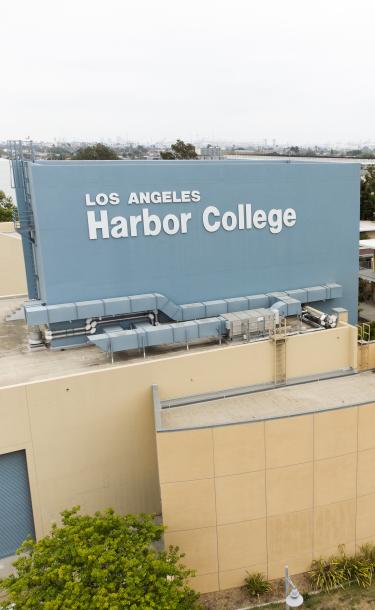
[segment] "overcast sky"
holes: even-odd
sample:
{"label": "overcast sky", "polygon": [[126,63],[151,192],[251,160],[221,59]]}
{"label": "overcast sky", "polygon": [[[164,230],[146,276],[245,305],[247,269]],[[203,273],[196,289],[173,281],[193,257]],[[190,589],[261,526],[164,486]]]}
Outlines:
{"label": "overcast sky", "polygon": [[1,52],[0,140],[10,138],[99,140],[118,137],[142,142],[173,141],[178,137],[193,141],[273,141],[299,144],[375,141],[375,0],[134,0],[0,0]]}

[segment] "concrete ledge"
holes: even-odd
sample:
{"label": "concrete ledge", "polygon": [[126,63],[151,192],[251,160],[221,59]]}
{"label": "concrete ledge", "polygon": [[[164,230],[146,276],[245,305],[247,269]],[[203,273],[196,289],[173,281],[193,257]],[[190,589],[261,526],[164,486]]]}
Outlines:
{"label": "concrete ledge", "polygon": [[0,295],[0,300],[14,299],[19,298],[28,298],[28,295],[25,293],[16,293],[18,294]]}
{"label": "concrete ledge", "polygon": [[13,222],[0,222],[0,232],[6,233],[15,231],[14,224]]}

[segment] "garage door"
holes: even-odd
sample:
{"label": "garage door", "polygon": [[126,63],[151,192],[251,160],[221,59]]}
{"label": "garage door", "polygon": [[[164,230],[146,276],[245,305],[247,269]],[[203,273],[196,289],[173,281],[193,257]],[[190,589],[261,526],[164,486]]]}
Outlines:
{"label": "garage door", "polygon": [[13,555],[24,539],[29,535],[35,536],[29,484],[27,470],[25,450],[9,453],[0,456],[0,558]]}

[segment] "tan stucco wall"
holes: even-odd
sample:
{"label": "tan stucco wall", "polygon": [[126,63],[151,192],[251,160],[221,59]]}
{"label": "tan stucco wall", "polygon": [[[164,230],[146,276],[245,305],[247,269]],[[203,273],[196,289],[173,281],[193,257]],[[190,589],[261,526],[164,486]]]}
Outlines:
{"label": "tan stucco wall", "polygon": [[14,223],[12,222],[0,222],[0,233],[14,232]]}
{"label": "tan stucco wall", "polygon": [[83,510],[91,512],[110,506],[122,512],[158,512],[160,508],[155,452],[155,445],[148,375],[139,367],[133,367],[122,371],[117,369],[92,375],[83,375],[0,390],[0,454],[26,448],[34,515],[37,537],[48,533],[51,523],[57,520],[61,510],[79,503]]}
{"label": "tan stucco wall", "polygon": [[[122,512],[159,512],[161,508],[158,475],[151,386],[157,383],[162,400],[242,386],[272,382],[274,375],[274,354],[272,340],[188,352],[159,359],[146,359],[127,365],[0,389],[0,454],[26,448],[36,532],[38,536],[46,534],[63,509],[79,504],[85,512],[111,506]],[[353,327],[344,327],[333,330],[292,337],[287,340],[287,361],[290,376],[312,373],[322,373],[352,366],[356,344],[351,351]],[[212,475],[210,470],[210,477],[202,476],[202,486],[211,485]],[[249,444],[250,457],[240,456],[246,462],[256,459]],[[193,512],[187,528],[196,529]],[[201,528],[210,527],[210,536],[217,533],[204,520]],[[223,507],[224,520],[233,508]],[[330,353],[319,358],[316,350]],[[24,358],[34,358],[33,353]]]}
{"label": "tan stucco wall", "polygon": [[287,339],[287,355],[286,359],[287,369],[287,378],[313,375],[318,371],[330,371],[343,368],[349,366],[353,368],[357,368],[357,328],[343,324],[334,329],[326,330],[328,331],[292,336]]}
{"label": "tan stucco wall", "polygon": [[358,343],[358,370],[364,370],[371,369],[375,368],[375,341],[370,342]]}
{"label": "tan stucco wall", "polygon": [[[0,298],[1,297],[13,295],[22,295],[27,294],[27,289],[21,240],[10,235],[4,234],[0,234]],[[13,229],[13,223],[0,223],[0,233],[1,233],[1,225],[6,225],[11,224]]]}
{"label": "tan stucco wall", "polygon": [[345,544],[349,553],[367,541],[375,542],[375,404],[310,415],[198,430],[157,433],[157,440],[164,524],[168,526],[166,544],[178,545],[186,553],[185,562],[199,572],[194,584],[201,592],[241,586],[247,572],[261,571],[270,579],[283,576],[284,565],[288,562],[291,573],[299,573],[308,569],[314,557],[336,553],[338,544]]}

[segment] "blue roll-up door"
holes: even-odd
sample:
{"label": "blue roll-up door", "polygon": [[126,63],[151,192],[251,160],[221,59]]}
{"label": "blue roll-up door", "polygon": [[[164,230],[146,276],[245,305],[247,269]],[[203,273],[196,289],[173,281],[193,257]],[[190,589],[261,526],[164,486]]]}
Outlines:
{"label": "blue roll-up door", "polygon": [[35,536],[31,501],[28,477],[25,451],[19,451],[0,455],[0,558],[13,555],[25,538],[29,535]]}

